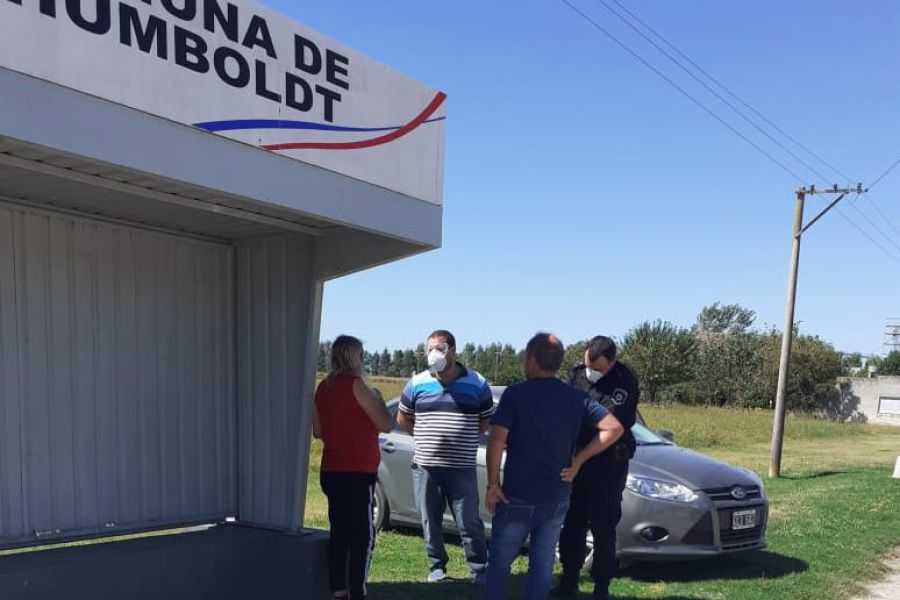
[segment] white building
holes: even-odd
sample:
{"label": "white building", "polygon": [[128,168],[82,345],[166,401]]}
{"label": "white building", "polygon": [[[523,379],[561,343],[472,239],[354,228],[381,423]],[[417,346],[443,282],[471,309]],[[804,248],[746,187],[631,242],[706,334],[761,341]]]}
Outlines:
{"label": "white building", "polygon": [[830,417],[843,420],[900,426],[900,377],[890,376],[878,376],[869,378],[851,377],[838,379],[835,393],[828,399],[825,414]]}

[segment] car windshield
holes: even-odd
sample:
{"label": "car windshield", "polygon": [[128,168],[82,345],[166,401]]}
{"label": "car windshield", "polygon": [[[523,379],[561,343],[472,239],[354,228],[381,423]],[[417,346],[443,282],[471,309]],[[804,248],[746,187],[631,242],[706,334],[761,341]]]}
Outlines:
{"label": "car windshield", "polygon": [[665,445],[667,442],[640,423],[636,423],[632,428],[632,432],[635,438],[637,445],[643,446],[650,445]]}

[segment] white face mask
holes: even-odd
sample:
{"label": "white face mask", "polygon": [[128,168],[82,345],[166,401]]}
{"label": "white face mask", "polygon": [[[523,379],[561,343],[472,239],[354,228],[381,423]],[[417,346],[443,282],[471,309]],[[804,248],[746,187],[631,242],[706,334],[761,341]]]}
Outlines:
{"label": "white face mask", "polygon": [[595,370],[588,366],[587,365],[585,372],[586,376],[590,383],[595,383],[601,379],[605,375],[600,371]]}
{"label": "white face mask", "polygon": [[428,367],[434,372],[439,373],[444,371],[447,366],[446,354],[437,349],[431,349],[427,355]]}

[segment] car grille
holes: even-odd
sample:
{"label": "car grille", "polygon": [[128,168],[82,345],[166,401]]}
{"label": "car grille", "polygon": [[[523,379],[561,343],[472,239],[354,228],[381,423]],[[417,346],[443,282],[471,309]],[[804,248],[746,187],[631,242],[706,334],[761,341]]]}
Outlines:
{"label": "car grille", "polygon": [[714,528],[713,524],[712,513],[708,512],[685,534],[682,540],[685,544],[708,545],[714,543]]}
{"label": "car grille", "polygon": [[[733,485],[728,487],[714,488],[702,490],[713,502],[729,501],[737,501],[757,499],[761,497],[761,491],[759,486],[741,486]],[[737,487],[741,487],[745,493],[744,497],[740,498],[735,498],[732,494],[732,490]]]}
{"label": "car grille", "polygon": [[[725,550],[734,550],[756,546],[760,542],[766,517],[765,505],[761,504],[753,504],[734,507],[717,509],[721,547]],[[757,509],[757,526],[748,529],[732,530],[733,512],[747,509]]]}

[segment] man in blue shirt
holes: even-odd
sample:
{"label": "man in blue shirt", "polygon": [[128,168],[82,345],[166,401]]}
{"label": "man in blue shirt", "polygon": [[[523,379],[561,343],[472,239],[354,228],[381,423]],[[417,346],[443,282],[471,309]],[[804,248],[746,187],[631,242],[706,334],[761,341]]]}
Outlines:
{"label": "man in blue shirt", "polygon": [[[564,356],[564,347],[559,339],[547,333],[538,333],[526,345],[525,367],[526,381],[506,388],[491,422],[491,430],[487,453],[488,485],[485,503],[493,516],[486,594],[486,600],[505,600],[511,564],[530,534],[529,563],[525,600],[545,600],[549,591],[556,546],[569,504],[572,481],[583,463],[606,449],[622,436],[624,429],[617,419],[582,391],[578,390],[555,378]],[[591,427],[599,431],[597,436],[573,458],[573,450],[582,427]],[[504,447],[507,453],[503,480],[501,485],[500,468]]]}

